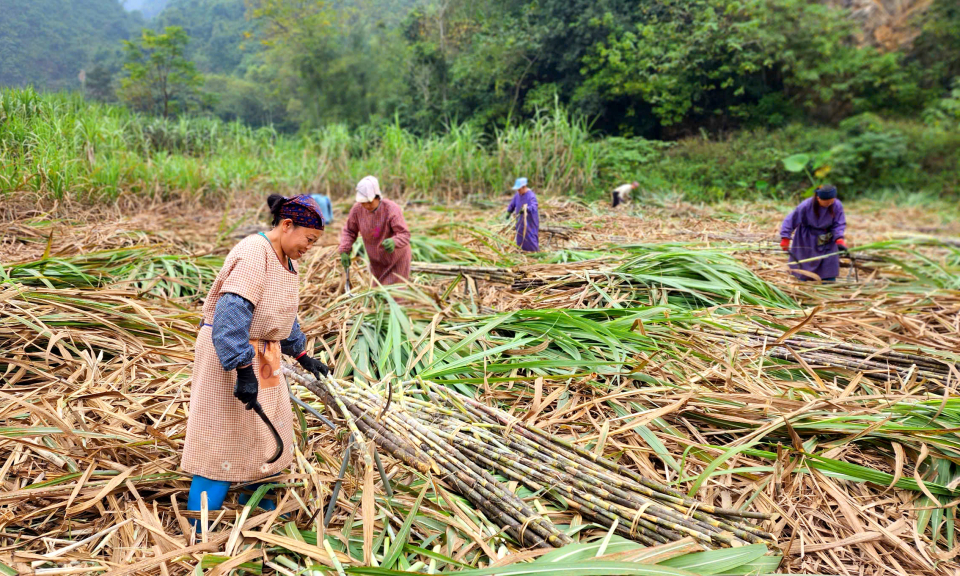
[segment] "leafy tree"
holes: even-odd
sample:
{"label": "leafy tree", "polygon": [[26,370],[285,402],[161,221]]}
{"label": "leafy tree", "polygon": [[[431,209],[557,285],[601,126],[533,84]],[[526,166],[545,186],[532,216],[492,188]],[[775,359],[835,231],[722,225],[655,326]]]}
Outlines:
{"label": "leafy tree", "polygon": [[395,83],[399,77],[395,72],[402,66],[402,49],[396,49],[395,36],[389,32],[389,26],[380,17],[385,12],[373,10],[360,10],[351,2],[336,10],[327,2],[315,0],[248,0],[248,14],[258,26],[257,34],[264,48],[261,57],[263,63],[257,71],[260,79],[269,83],[275,96],[286,99],[286,110],[294,119],[314,125],[332,122],[344,122],[357,125],[391,113],[398,89]]}
{"label": "leafy tree", "polygon": [[124,67],[127,76],[121,80],[121,98],[129,105],[138,110],[169,116],[197,107],[204,99],[200,89],[204,81],[195,64],[184,57],[184,49],[190,38],[181,27],[172,26],[165,28],[163,34],[145,28],[139,40],[124,42],[126,59]]}

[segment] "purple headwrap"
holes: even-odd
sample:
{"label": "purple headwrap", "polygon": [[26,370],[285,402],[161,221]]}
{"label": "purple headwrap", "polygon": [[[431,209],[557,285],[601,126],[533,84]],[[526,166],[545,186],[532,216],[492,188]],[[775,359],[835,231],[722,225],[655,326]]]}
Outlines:
{"label": "purple headwrap", "polygon": [[299,195],[285,199],[280,209],[280,218],[285,219],[290,218],[296,225],[320,230],[324,229],[323,220],[320,209],[316,202],[308,196],[304,195]]}

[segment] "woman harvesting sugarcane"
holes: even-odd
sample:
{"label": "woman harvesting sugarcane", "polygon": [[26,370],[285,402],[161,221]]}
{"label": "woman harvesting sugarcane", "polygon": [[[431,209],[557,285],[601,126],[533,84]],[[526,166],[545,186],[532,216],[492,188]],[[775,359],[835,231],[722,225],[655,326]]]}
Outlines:
{"label": "woman harvesting sugarcane", "polygon": [[[839,273],[839,253],[847,250],[844,238],[846,222],[842,203],[838,200],[836,187],[828,184],[818,187],[814,197],[803,200],[784,220],[781,227],[781,248],[789,253],[791,262],[790,267],[795,270],[800,270],[814,274],[823,281],[828,282],[834,281]],[[812,280],[814,276],[795,272],[794,275],[801,280]],[[791,250],[791,234],[793,238],[793,245]]]}
{"label": "woman harvesting sugarcane", "polygon": [[409,278],[412,255],[410,245],[410,232],[399,205],[382,197],[378,181],[374,176],[366,176],[356,186],[356,203],[351,209],[341,235],[339,250],[341,257],[341,263],[345,270],[350,270],[350,253],[358,235],[362,237],[363,243],[370,260],[370,271],[380,284],[388,285],[402,282]]}
{"label": "woman harvesting sugarcane", "polygon": [[535,252],[539,251],[539,214],[537,198],[533,190],[529,188],[527,178],[518,178],[513,187],[515,194],[507,209],[507,218],[516,212],[516,244],[522,251]]}
{"label": "woman harvesting sugarcane", "polygon": [[[203,304],[203,317],[197,339],[192,386],[182,468],[193,475],[188,501],[188,510],[201,510],[201,494],[206,491],[208,510],[220,509],[231,483],[257,481],[273,475],[288,467],[293,455],[292,413],[288,391],[281,369],[281,352],[297,359],[301,366],[319,378],[329,372],[325,365],[305,353],[306,339],[297,321],[298,299],[298,270],[294,264],[316,243],[324,228],[319,206],[307,196],[284,197],[272,194],[267,201],[273,220],[273,229],[246,237],[230,251]],[[264,501],[265,509],[276,506],[270,501]]]}

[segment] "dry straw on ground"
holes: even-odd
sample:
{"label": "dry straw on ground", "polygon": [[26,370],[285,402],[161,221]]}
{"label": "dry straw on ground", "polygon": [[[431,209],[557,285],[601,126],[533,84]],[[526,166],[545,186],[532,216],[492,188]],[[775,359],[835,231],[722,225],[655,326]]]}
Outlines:
{"label": "dry straw on ground", "polygon": [[[541,541],[570,525],[574,541],[604,534],[615,516],[627,538],[640,531],[622,516],[600,514],[563,485],[542,486],[564,470],[516,474],[524,460],[491,449],[496,432],[537,428],[624,471],[690,494],[705,507],[744,509],[773,517],[760,523],[784,554],[780,571],[840,574],[956,574],[954,513],[958,479],[960,294],[900,264],[927,257],[953,271],[948,247],[898,244],[871,252],[880,261],[863,262],[859,281],[823,286],[793,283],[775,246],[778,210],[762,209],[748,217],[677,202],[636,206],[629,212],[565,202],[544,202],[548,257],[521,255],[489,214],[463,206],[444,211],[408,208],[419,266],[412,284],[385,293],[355,268],[353,297],[343,296],[332,230],[304,264],[301,317],[316,354],[335,361],[342,394],[368,415],[382,405],[388,381],[396,384],[390,413],[365,425],[430,440],[398,411],[430,417],[413,392],[434,384],[434,405],[479,403],[505,411],[459,441],[474,466],[502,475],[489,493],[533,513],[538,527],[515,525],[466,493],[470,476],[455,480],[443,466],[461,466],[433,449],[406,459],[380,445],[390,492],[359,450],[354,450],[329,527],[321,525],[348,439],[346,416],[298,384],[295,390],[341,428],[332,432],[308,412],[299,421],[295,464],[275,482],[280,512],[243,508],[231,495],[224,511],[199,514],[183,510],[190,478],[177,469],[187,415],[197,306],[217,261],[254,220],[235,228],[242,214],[183,214],[172,208],[132,218],[108,214],[76,214],[71,222],[35,213],[5,223],[2,268],[48,256],[48,264],[23,266],[0,290],[0,563],[35,574],[185,574],[197,568],[223,575],[236,568],[294,574],[313,563],[337,571],[372,561],[414,571],[524,562],[544,554],[516,545],[530,527]],[[902,207],[853,205],[847,209],[855,246],[903,235],[956,237],[959,225],[917,213],[912,230],[890,224]],[[726,267],[728,257],[735,282],[755,287],[738,294],[720,281],[696,277],[698,261]],[[179,268],[132,268],[121,256],[157,262],[168,253],[187,255]],[[658,553],[665,557],[702,549],[695,539]],[[192,535],[187,519],[202,516],[209,530]],[[685,291],[664,281],[672,273],[692,289]],[[467,421],[475,427],[485,409],[477,404]],[[469,434],[433,422],[442,434]],[[417,470],[419,461],[434,462],[439,470]],[[684,247],[628,247],[680,242]]]}

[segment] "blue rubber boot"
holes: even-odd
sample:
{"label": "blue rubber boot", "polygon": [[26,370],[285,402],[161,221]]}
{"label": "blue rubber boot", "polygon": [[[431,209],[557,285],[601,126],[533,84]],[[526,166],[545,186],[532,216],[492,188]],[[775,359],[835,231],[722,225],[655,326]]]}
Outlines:
{"label": "blue rubber boot", "polygon": [[[209,479],[198,475],[194,475],[192,480],[187,503],[187,510],[192,511],[200,511],[202,507],[201,504],[201,494],[206,491],[207,497],[207,505],[208,511],[212,511],[221,509],[226,495],[230,487],[231,483],[226,481],[218,481]],[[198,520],[190,518],[189,522],[196,530],[200,529]]]}

